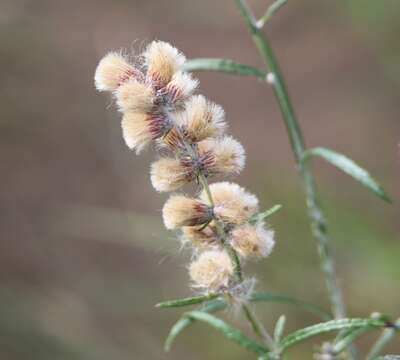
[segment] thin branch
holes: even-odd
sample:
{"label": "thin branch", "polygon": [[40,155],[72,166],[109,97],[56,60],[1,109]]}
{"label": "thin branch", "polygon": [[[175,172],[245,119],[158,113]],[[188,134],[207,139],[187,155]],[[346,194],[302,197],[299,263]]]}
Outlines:
{"label": "thin branch", "polygon": [[288,0],[276,0],[273,4],[269,6],[265,13],[256,23],[258,28],[262,29],[264,26],[280,8],[287,3]]}

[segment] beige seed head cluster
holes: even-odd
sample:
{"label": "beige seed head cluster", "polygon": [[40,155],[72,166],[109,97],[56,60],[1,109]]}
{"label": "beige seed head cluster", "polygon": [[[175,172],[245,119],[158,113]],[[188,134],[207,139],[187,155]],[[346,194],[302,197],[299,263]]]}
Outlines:
{"label": "beige seed head cluster", "polygon": [[245,150],[237,140],[225,134],[227,127],[223,108],[200,95],[193,95],[199,82],[184,70],[185,56],[170,44],[160,41],[153,41],[133,63],[123,53],[111,52],[100,61],[95,74],[95,85],[98,90],[111,92],[119,111],[123,113],[121,124],[123,137],[128,147],[138,153],[152,144],[162,151],[162,156],[151,164],[150,175],[152,185],[158,192],[173,192],[190,183],[202,183],[203,189],[198,196],[192,197],[181,194],[172,194],[163,207],[163,220],[167,229],[181,229],[183,242],[190,244],[195,256],[189,267],[189,274],[195,288],[199,288],[206,292],[230,291],[231,296],[238,289],[243,287],[235,275],[235,266],[231,258],[232,251],[244,258],[257,258],[269,255],[274,245],[273,232],[260,223],[253,224],[252,218],[258,210],[258,198],[238,185],[230,182],[217,182],[208,186],[207,179],[216,176],[238,174],[245,166]]}

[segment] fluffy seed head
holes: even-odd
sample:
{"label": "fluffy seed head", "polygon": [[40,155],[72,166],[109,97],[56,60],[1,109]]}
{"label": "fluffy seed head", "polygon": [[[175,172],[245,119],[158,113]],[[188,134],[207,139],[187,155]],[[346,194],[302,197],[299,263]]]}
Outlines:
{"label": "fluffy seed head", "polygon": [[273,231],[266,229],[262,223],[256,225],[244,224],[233,229],[230,236],[230,241],[233,248],[244,258],[249,257],[257,258],[269,256],[275,244]]}
{"label": "fluffy seed head", "polygon": [[157,191],[162,192],[167,192],[176,190],[193,180],[194,176],[190,162],[190,160],[188,166],[184,159],[166,158],[162,158],[157,161],[152,163],[151,168],[151,181],[153,186]]}
{"label": "fluffy seed head", "polygon": [[191,74],[185,72],[179,71],[173,75],[172,80],[168,84],[165,89],[165,91],[169,98],[172,103],[175,103],[183,101],[193,94],[199,83],[199,81],[191,76]]}
{"label": "fluffy seed head", "polygon": [[198,144],[200,154],[203,154],[204,160],[204,170],[209,174],[226,174],[239,173],[244,168],[245,160],[245,152],[243,146],[235,139],[229,136],[226,136],[222,138],[211,138],[204,140]]}
{"label": "fluffy seed head", "polygon": [[186,60],[184,55],[179,52],[176,48],[165,42],[159,41],[154,41],[149,44],[143,54],[147,70],[147,74],[160,88],[168,84],[172,79],[174,74],[179,70]]}
{"label": "fluffy seed head", "polygon": [[218,236],[216,235],[216,231],[215,227],[212,223],[203,229],[200,227],[182,227],[182,233],[183,231],[182,238],[183,242],[190,242],[194,247],[202,249],[207,248],[218,245]]}
{"label": "fluffy seed head", "polygon": [[212,216],[212,209],[202,201],[182,195],[172,195],[165,204],[163,208],[163,219],[166,228],[171,230],[185,226],[193,226],[205,224],[211,220]]}
{"label": "fluffy seed head", "polygon": [[115,92],[116,100],[118,106],[120,111],[124,112],[128,111],[148,113],[153,109],[156,98],[154,91],[152,87],[144,83],[140,82],[135,79],[131,79],[119,86]]}
{"label": "fluffy seed head", "polygon": [[[214,202],[214,215],[219,218],[224,222],[230,224],[242,224],[248,221],[250,217],[258,211],[258,199],[252,194],[246,191],[245,189],[234,183],[226,182],[218,182],[210,185],[210,189]],[[203,190],[200,197],[203,201],[207,202],[207,193]]]}
{"label": "fluffy seed head", "polygon": [[96,70],[94,80],[95,78],[95,85],[98,91],[113,91],[117,89],[121,84],[125,82],[132,77],[137,75],[138,71],[132,65],[128,63],[127,59],[121,54],[116,52],[110,52],[104,57],[102,59],[99,63]]}
{"label": "fluffy seed head", "polygon": [[170,126],[169,121],[160,115],[153,115],[140,112],[128,112],[124,114],[121,124],[123,133],[123,137],[127,145],[131,149],[135,149],[136,153],[140,153],[151,141],[157,139],[167,132]]}
{"label": "fluffy seed head", "polygon": [[217,291],[224,288],[227,288],[234,271],[232,263],[228,255],[225,251],[215,250],[211,250],[202,253],[189,267],[189,273],[195,287],[200,287],[212,291]]}
{"label": "fluffy seed head", "polygon": [[225,114],[223,108],[220,106],[207,100],[203,95],[194,95],[185,104],[185,110],[177,115],[177,123],[181,125],[185,131],[189,139],[193,142],[197,142],[205,139],[209,137],[215,137],[220,135],[226,130]]}

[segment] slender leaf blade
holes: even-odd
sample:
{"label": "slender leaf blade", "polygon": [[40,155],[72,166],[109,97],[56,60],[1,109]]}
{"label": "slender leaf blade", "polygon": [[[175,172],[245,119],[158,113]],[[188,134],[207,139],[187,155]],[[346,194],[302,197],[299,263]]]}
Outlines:
{"label": "slender leaf blade", "polygon": [[368,172],[353,161],[344,155],[336,152],[330,149],[321,147],[306,150],[303,156],[303,161],[307,160],[313,156],[317,156],[322,158],[328,162],[341,170],[352,177],[363,185],[382,199],[388,202],[391,202],[391,200],[386,193],[382,187]]}
{"label": "slender leaf blade", "polygon": [[252,76],[260,78],[265,80],[266,72],[262,70],[245,64],[237,63],[233,61],[228,59],[216,58],[199,58],[195,59],[191,59],[186,62],[183,67],[183,70],[191,72],[196,71],[212,71],[221,72],[244,76]]}
{"label": "slender leaf blade", "polygon": [[284,330],[286,322],[286,318],[285,315],[281,315],[276,323],[274,330],[274,341],[277,343],[279,343],[282,337]]}
{"label": "slender leaf blade", "polygon": [[[195,322],[195,319],[187,317],[182,317],[174,324],[169,333],[165,342],[164,347],[164,351],[168,352],[170,349],[176,337],[185,329],[190,325]],[[198,311],[209,313],[217,312],[217,311],[222,310],[227,306],[226,302],[222,300],[214,300],[214,301],[207,303],[204,307],[199,309]]]}
{"label": "slender leaf blade", "polygon": [[162,302],[155,305],[156,307],[161,308],[173,308],[187,306],[198,304],[208,301],[216,299],[219,295],[220,294],[210,294],[208,295],[198,296],[185,298],[174,300]]}
{"label": "slender leaf blade", "polygon": [[282,205],[278,204],[265,211],[258,213],[252,216],[249,222],[255,224],[255,223],[263,221],[278,211],[282,208]]}
{"label": "slender leaf blade", "polygon": [[265,292],[260,293],[256,293],[252,295],[250,301],[255,302],[263,302],[261,301],[270,302],[275,302],[286,303],[292,305],[297,306],[318,316],[323,320],[331,320],[331,315],[326,311],[318,306],[295,298],[290,296]]}
{"label": "slender leaf blade", "polygon": [[229,339],[236,343],[242,347],[255,353],[262,356],[266,356],[268,349],[254,340],[250,338],[244,334],[239,330],[232,327],[222,320],[210,314],[200,311],[194,311],[187,314],[187,317],[193,319],[204,322],[210,325],[221,332]]}
{"label": "slender leaf blade", "polygon": [[296,331],[290,334],[281,341],[280,347],[282,351],[295,344],[302,341],[314,336],[327,332],[345,329],[361,328],[365,327],[376,328],[384,327],[386,323],[382,320],[378,319],[368,319],[356,318],[350,319],[346,318],[346,319],[333,320],[326,322],[313,325]]}

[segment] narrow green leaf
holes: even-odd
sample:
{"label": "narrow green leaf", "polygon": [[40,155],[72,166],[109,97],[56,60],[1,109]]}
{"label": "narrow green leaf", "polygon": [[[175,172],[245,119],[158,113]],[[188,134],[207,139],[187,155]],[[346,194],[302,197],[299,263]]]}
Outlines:
{"label": "narrow green leaf", "polygon": [[276,205],[275,205],[269,209],[263,212],[258,213],[254,215],[250,218],[249,222],[255,224],[255,223],[263,221],[269,217],[282,208],[282,205],[278,204]]}
{"label": "narrow green leaf", "polygon": [[[185,317],[181,317],[175,324],[171,329],[169,335],[168,335],[164,345],[164,349],[167,353],[169,351],[175,338],[188,326],[195,322],[194,318]],[[226,307],[226,302],[222,300],[215,300],[208,303],[203,307],[198,310],[205,313],[212,313],[217,311],[222,310]]]}
{"label": "narrow green leaf", "polygon": [[345,156],[332,150],[325,148],[319,147],[311,149],[305,151],[303,157],[302,162],[306,161],[313,156],[318,156],[322,158],[338,168],[352,177],[373,192],[382,199],[388,202],[391,202],[391,200],[380,185],[375,181],[369,173],[358,165],[352,160]]}
{"label": "narrow green leaf", "polygon": [[262,345],[252,339],[248,337],[239,330],[232,327],[222,320],[214,316],[204,312],[200,311],[194,311],[185,315],[189,318],[204,322],[210,325],[221,332],[229,339],[236,343],[242,347],[255,353],[259,355],[266,355],[268,349]]}
{"label": "narrow green leaf", "polygon": [[[366,360],[372,360],[376,359],[386,345],[393,339],[396,334],[396,329],[392,328],[388,329],[384,329],[382,333],[378,339],[376,341],[372,347],[366,358]],[[399,358],[400,360],[400,355]]]}
{"label": "narrow green leaf", "polygon": [[250,301],[259,302],[263,301],[270,302],[278,302],[285,303],[299,307],[312,313],[318,316],[324,320],[329,320],[333,317],[326,311],[318,306],[301,300],[299,300],[290,296],[278,294],[268,293],[254,293]]}
{"label": "narrow green leaf", "polygon": [[172,308],[193,305],[216,299],[219,295],[220,294],[211,294],[207,295],[192,297],[173,300],[159,303],[155,305],[156,307],[161,308]]}
{"label": "narrow green leaf", "polygon": [[333,351],[335,354],[339,354],[352,344],[356,339],[360,337],[367,332],[376,328],[367,326],[365,327],[357,328],[353,329],[340,339],[336,341],[333,347]]}
{"label": "narrow green leaf", "polygon": [[237,63],[233,61],[228,59],[214,58],[199,58],[189,60],[184,64],[183,69],[190,72],[197,71],[214,71],[228,73],[238,75],[259,77],[257,78],[265,79],[266,75],[266,72],[262,70],[248,65]]}
{"label": "narrow green leaf", "polygon": [[384,327],[386,323],[384,321],[377,319],[367,319],[356,318],[352,319],[346,319],[332,320],[327,322],[314,325],[298,330],[289,335],[281,341],[280,347],[282,351],[289,347],[310,337],[318,335],[324,333],[337,330],[367,327],[376,328]]}
{"label": "narrow green leaf", "polygon": [[285,315],[281,315],[276,323],[274,330],[274,341],[277,343],[279,343],[281,339],[283,334],[286,321],[286,319]]}

